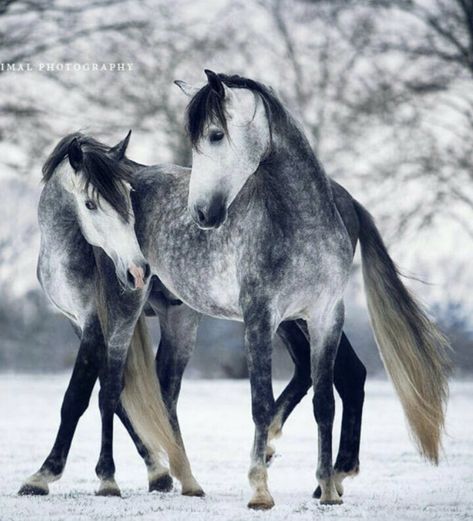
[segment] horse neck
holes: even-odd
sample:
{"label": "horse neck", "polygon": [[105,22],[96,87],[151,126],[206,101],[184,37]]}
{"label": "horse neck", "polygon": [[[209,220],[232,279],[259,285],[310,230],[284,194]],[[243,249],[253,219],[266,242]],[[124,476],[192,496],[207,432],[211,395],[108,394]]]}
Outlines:
{"label": "horse neck", "polygon": [[[306,203],[312,205],[316,204],[319,209],[330,205],[333,199],[329,181],[322,167],[318,161],[309,143],[303,133],[294,122],[289,121],[287,127],[282,131],[273,134],[273,141],[272,150],[268,158],[259,168],[266,173],[265,177],[268,184],[278,188],[279,197],[293,199],[295,204],[300,207]],[[270,196],[274,190],[269,190],[266,196]]]}

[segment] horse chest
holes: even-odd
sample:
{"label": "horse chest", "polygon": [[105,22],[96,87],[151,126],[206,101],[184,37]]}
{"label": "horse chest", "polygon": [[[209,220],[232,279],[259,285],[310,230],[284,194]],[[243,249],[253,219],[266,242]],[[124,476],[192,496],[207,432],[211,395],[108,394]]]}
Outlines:
{"label": "horse chest", "polygon": [[219,318],[241,320],[241,312],[239,303],[240,287],[238,279],[237,261],[230,255],[215,255],[210,258],[202,258],[198,267],[195,263],[181,262],[178,259],[167,264],[165,271],[159,274],[165,285],[182,300],[191,307],[204,314]]}

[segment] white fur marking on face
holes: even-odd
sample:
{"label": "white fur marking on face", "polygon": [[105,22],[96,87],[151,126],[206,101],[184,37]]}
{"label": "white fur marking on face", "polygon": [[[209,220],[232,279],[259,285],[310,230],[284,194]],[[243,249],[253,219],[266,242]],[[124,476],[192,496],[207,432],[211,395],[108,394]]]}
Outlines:
{"label": "white fur marking on face", "polygon": [[[87,192],[84,176],[79,173],[74,172],[71,166],[64,163],[59,174],[62,185],[75,199],[77,213],[76,213],[82,233],[89,244],[102,248],[114,263],[118,277],[124,283],[127,278],[127,271],[132,265],[138,270],[136,263],[145,260],[137,240],[134,226],[135,222],[130,198],[131,186],[127,183],[123,183],[126,197],[128,201],[130,217],[127,223],[122,217],[103,197],[99,198],[96,210],[89,210],[86,206],[87,200],[92,198],[93,189],[90,185]],[[136,277],[137,287],[144,287],[144,274],[140,275],[137,270]]]}
{"label": "white fur marking on face", "polygon": [[247,89],[230,89],[225,86],[225,109],[227,116],[227,126],[228,134],[220,142],[212,143],[208,138],[210,129],[215,129],[215,125],[209,125],[197,148],[193,148],[193,155],[192,170],[189,189],[189,206],[191,210],[197,205],[209,205],[213,198],[217,195],[223,199],[227,210],[249,177],[256,171],[268,148],[270,139],[269,125],[263,103],[260,97]]}

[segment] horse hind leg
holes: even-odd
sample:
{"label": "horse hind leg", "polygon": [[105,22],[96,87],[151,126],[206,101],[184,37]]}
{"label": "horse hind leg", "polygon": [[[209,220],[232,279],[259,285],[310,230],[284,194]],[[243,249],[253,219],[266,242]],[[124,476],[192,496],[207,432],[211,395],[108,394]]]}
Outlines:
{"label": "horse hind leg", "polygon": [[[338,455],[335,464],[335,475],[336,487],[339,494],[343,495],[343,488],[342,481],[349,476],[355,476],[359,470],[359,452],[361,432],[361,425],[364,396],[364,385],[366,377],[366,369],[357,356],[346,335],[342,334],[335,361],[334,372],[334,380],[335,388],[342,401],[343,411],[342,424]],[[278,329],[278,334],[286,346],[295,366],[294,375],[286,387],[276,401],[275,414],[270,427],[268,437],[268,445],[266,451],[266,459],[269,464],[275,450],[270,442],[280,436],[283,426],[295,407],[306,394],[312,383],[310,372],[310,347],[308,336],[307,325],[303,320],[283,322]],[[318,485],[312,497],[320,499],[321,489]]]}
{"label": "horse hind leg", "polygon": [[333,505],[343,503],[337,489],[332,459],[332,435],[335,406],[333,387],[333,377],[335,361],[343,324],[343,302],[338,302],[331,312],[323,313],[319,316],[315,314],[308,322],[311,347],[311,368],[314,393],[313,402],[314,415],[318,428],[318,463],[316,475],[321,491],[320,504]]}
{"label": "horse hind leg", "polygon": [[206,494],[194,476],[186,453],[177,414],[177,406],[183,374],[195,346],[198,326],[201,315],[183,304],[180,305],[168,305],[160,315],[161,339],[155,363],[163,400],[167,410],[176,441],[180,448],[179,474],[182,487],[182,495],[197,497],[202,497]]}
{"label": "horse hind leg", "polygon": [[[181,494],[187,496],[203,497],[205,493],[194,476],[186,453],[177,415],[177,403],[180,391],[183,374],[195,346],[198,326],[201,315],[181,302],[170,298],[162,293],[161,289],[156,292],[152,292],[148,298],[148,302],[159,319],[161,337],[155,360],[155,369],[159,384],[160,391],[175,440],[179,450],[170,455],[169,462],[175,476],[181,483]],[[158,466],[155,474],[159,483],[166,479],[164,472],[168,470]],[[150,491],[152,485],[150,480]]]}
{"label": "horse hind leg", "polygon": [[310,361],[310,346],[307,338],[299,326],[295,321],[288,321],[280,324],[277,333],[285,345],[294,364],[294,373],[288,384],[277,399],[275,405],[275,412],[269,428],[268,437],[268,444],[266,450],[266,462],[270,462],[275,452],[275,450],[271,442],[279,437],[282,433],[282,427],[289,416],[297,405],[307,393],[311,386]]}
{"label": "horse hind leg", "polygon": [[[334,381],[335,387],[342,401],[343,411],[339,448],[334,470],[337,490],[341,496],[344,490],[342,482],[347,477],[353,477],[359,473],[359,454],[361,435],[362,414],[364,399],[364,386],[366,378],[366,368],[357,356],[345,334],[342,334],[335,362],[334,373]],[[318,486],[313,494],[314,498],[320,498],[322,489]]]}
{"label": "horse hind leg", "polygon": [[116,413],[130,436],[139,454],[144,461],[147,468],[148,474],[149,492],[170,492],[173,488],[173,480],[167,467],[161,464],[161,462],[156,460],[144,444],[134,429],[128,416],[120,402],[117,408]]}

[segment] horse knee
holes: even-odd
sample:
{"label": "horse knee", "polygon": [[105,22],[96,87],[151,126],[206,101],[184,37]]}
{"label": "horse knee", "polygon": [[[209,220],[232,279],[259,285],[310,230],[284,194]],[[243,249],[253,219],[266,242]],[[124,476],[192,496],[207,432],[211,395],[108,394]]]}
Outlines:
{"label": "horse knee", "polygon": [[257,427],[268,427],[274,414],[274,404],[268,401],[261,398],[253,399],[252,406],[252,417],[254,422]]}

